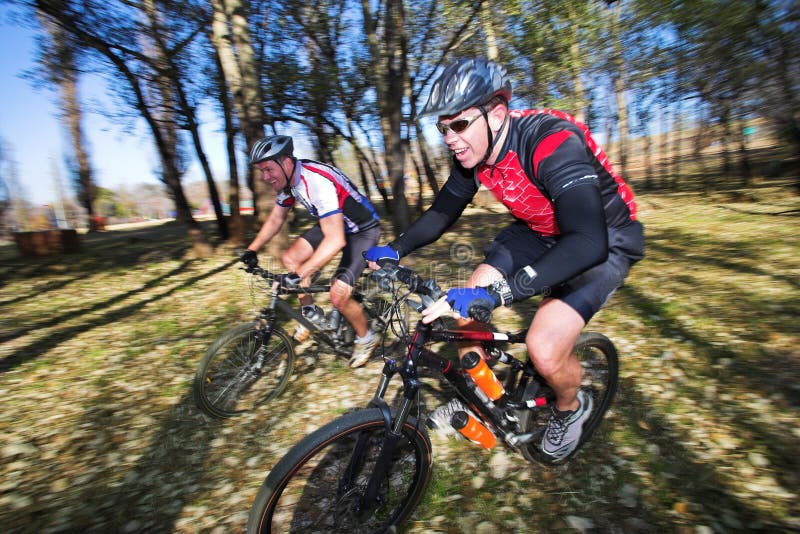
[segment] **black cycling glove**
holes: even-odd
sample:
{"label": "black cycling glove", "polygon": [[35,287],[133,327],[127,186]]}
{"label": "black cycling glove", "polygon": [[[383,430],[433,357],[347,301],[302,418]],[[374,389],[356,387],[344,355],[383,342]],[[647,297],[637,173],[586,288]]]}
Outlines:
{"label": "black cycling glove", "polygon": [[258,258],[256,252],[247,248],[240,256],[240,261],[242,261],[247,267],[252,268],[258,265]]}

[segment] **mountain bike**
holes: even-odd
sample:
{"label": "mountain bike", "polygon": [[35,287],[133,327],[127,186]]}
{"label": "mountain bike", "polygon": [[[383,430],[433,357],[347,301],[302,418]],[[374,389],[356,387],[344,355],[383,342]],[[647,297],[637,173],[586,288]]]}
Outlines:
{"label": "mountain bike", "polygon": [[[481,441],[488,448],[494,438],[533,463],[558,464],[566,462],[584,445],[601,422],[615,394],[618,378],[617,352],[609,339],[598,333],[582,333],[574,349],[584,371],[582,387],[593,396],[593,410],[585,423],[578,447],[566,457],[554,462],[539,449],[555,394],[527,358],[522,362],[504,350],[505,345],[524,343],[526,332],[463,331],[444,328],[441,323],[424,324],[419,320],[405,350],[398,359],[385,357],[383,370],[373,398],[367,408],[348,413],[320,428],[300,441],[273,467],[260,488],[249,515],[248,533],[293,532],[395,532],[410,515],[422,496],[432,472],[432,447],[425,425],[420,424],[420,370],[425,369],[444,379],[451,385],[459,404],[463,406],[452,419],[454,426],[468,420],[470,427],[483,430]],[[427,347],[440,340],[449,343],[468,341],[480,342],[489,359],[488,366],[495,377],[501,377],[502,395],[492,400],[457,360],[444,357]],[[432,279],[425,280],[411,269],[391,264],[378,269],[384,285],[400,281],[421,298],[421,302],[410,301],[419,312],[444,294]],[[391,380],[397,374],[402,378],[399,400],[391,408],[386,396]]]}
{"label": "mountain bike", "polygon": [[[288,289],[280,286],[280,275],[256,266],[243,269],[268,284],[270,301],[267,306],[261,308],[254,320],[231,328],[222,334],[207,350],[198,365],[193,382],[193,394],[196,405],[205,413],[216,418],[233,417],[265,405],[283,392],[292,376],[295,366],[295,341],[282,326],[293,320],[305,327],[320,350],[327,350],[335,355],[350,358],[355,336],[353,328],[336,309],[330,311],[323,328],[308,320],[285,299],[291,295],[301,294],[328,293],[330,285],[317,285]],[[407,334],[407,325],[403,323],[404,312],[399,301],[387,300],[381,296],[383,292],[365,275],[354,288],[353,296],[364,308],[371,329],[378,335],[383,334],[390,325],[400,339]],[[386,348],[377,348],[376,353]]]}

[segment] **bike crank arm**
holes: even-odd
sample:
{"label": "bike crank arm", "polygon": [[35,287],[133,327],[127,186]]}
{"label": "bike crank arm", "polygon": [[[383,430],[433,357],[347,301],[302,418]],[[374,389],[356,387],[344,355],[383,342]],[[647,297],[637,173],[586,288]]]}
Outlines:
{"label": "bike crank arm", "polygon": [[540,440],[543,434],[545,428],[541,428],[533,432],[511,435],[506,437],[505,440],[509,445],[516,448],[516,447],[535,441]]}

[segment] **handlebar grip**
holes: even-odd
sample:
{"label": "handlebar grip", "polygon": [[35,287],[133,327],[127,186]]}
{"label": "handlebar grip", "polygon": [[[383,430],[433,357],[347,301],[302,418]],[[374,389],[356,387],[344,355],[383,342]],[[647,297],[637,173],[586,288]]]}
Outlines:
{"label": "handlebar grip", "polygon": [[375,262],[379,267],[383,268],[387,266],[388,265],[399,265],[399,261],[388,258],[383,258],[381,259],[380,259]]}
{"label": "handlebar grip", "polygon": [[492,315],[492,310],[486,306],[482,306],[478,304],[474,304],[468,308],[468,312],[469,316],[478,321],[482,323],[489,323],[491,319]]}

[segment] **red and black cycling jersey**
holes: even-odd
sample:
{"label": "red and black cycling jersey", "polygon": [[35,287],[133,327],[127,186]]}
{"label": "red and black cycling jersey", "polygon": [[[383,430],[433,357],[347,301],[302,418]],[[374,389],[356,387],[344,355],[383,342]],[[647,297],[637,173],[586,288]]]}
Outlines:
{"label": "red and black cycling jersey", "polygon": [[478,190],[478,182],[483,185],[518,218],[541,235],[556,235],[560,233],[554,216],[553,201],[566,190],[585,183],[595,184],[600,188],[607,225],[613,227],[625,225],[636,217],[636,205],[632,191],[613,170],[604,152],[597,146],[587,127],[565,113],[554,110],[510,110],[509,133],[495,165],[483,165],[477,169],[465,169],[456,163],[453,167],[447,185],[456,196],[471,199]]}
{"label": "red and black cycling jersey", "polygon": [[510,110],[507,127],[508,133],[494,165],[484,164],[474,169],[464,169],[454,157],[449,177],[430,209],[391,245],[401,256],[435,240],[458,218],[482,184],[518,219],[544,238],[552,240],[552,249],[531,267],[538,277],[537,282],[519,293],[528,296],[538,293],[543,287],[556,285],[605,260],[608,252],[607,228],[621,228],[636,220],[636,203],[631,189],[614,171],[607,157],[594,141],[587,127],[565,113],[553,110]]}

